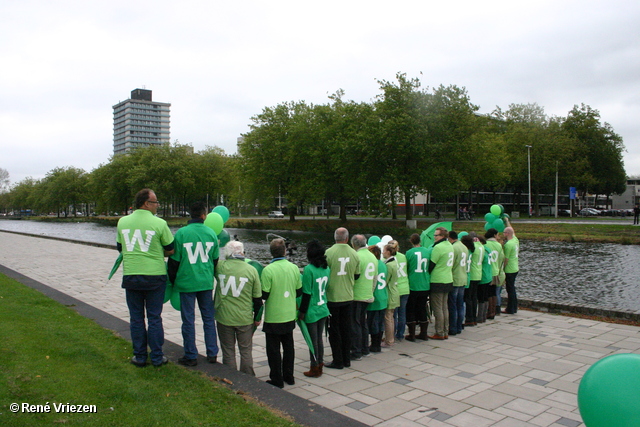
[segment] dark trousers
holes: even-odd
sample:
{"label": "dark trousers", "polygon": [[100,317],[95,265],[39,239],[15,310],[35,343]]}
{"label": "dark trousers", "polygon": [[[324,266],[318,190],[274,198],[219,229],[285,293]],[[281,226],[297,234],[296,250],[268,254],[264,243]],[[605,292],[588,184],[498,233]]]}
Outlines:
{"label": "dark trousers", "polygon": [[507,313],[512,314],[517,313],[517,304],[518,306],[517,298],[517,294],[515,284],[516,277],[518,272],[513,273],[506,273],[506,287],[508,298],[508,302],[506,310]]}
{"label": "dark trousers", "polygon": [[407,323],[411,323],[415,322],[420,323],[428,322],[429,319],[427,311],[427,306],[429,295],[429,291],[410,291],[409,297],[406,310],[407,314]]}
{"label": "dark trousers", "polygon": [[369,333],[368,326],[366,320],[366,310],[369,303],[360,301],[354,301],[353,303],[351,327],[352,340],[351,349],[351,355],[356,358],[369,353],[368,345],[369,339],[368,335]]}
{"label": "dark trousers", "polygon": [[332,351],[333,359],[333,364],[337,366],[350,366],[351,334],[352,302],[327,303],[331,316],[329,322],[329,340]]}
{"label": "dark trousers", "polygon": [[476,323],[477,321],[478,288],[479,281],[470,281],[469,288],[466,288],[464,296],[465,300],[466,310],[465,319],[465,323]]}
{"label": "dark trousers", "polygon": [[310,366],[316,366],[324,363],[324,350],[323,337],[322,335],[325,329],[325,325],[328,317],[324,317],[315,322],[306,324],[315,352],[315,360],[313,355],[310,350],[310,356],[311,362]]}
{"label": "dark trousers", "polygon": [[[270,371],[270,379],[275,386],[284,387],[284,380],[292,382],[294,378],[294,361],[295,357],[293,332],[281,334],[266,333],[266,350]],[[282,356],[280,351],[282,346]]]}

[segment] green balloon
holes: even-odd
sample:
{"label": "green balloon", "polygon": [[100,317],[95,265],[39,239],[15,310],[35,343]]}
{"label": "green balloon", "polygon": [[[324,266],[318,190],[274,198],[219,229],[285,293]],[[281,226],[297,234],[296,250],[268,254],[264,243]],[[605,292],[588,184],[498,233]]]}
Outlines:
{"label": "green balloon", "polygon": [[230,241],[230,236],[228,232],[224,229],[216,236],[218,236],[219,242],[219,247],[222,248]]}
{"label": "green balloon", "polygon": [[381,241],[380,237],[374,235],[369,238],[367,243],[369,247],[375,245]]}
{"label": "green balloon", "polygon": [[500,207],[501,213],[500,215],[503,215],[505,213],[505,209],[503,205],[499,204],[498,206]]}
{"label": "green balloon", "polygon": [[460,239],[466,235],[470,234],[469,233],[465,231],[461,231],[463,232],[458,233],[458,239]]}
{"label": "green balloon", "polygon": [[589,427],[635,426],[640,418],[640,359],[640,355],[629,353],[611,355],[600,360],[594,364],[586,371],[581,380],[578,391],[578,406],[584,423]]}
{"label": "green balloon", "polygon": [[490,209],[490,211],[495,217],[499,217],[502,213],[502,209],[501,209],[500,205],[492,205]]}
{"label": "green balloon", "polygon": [[485,214],[485,216],[484,217],[486,222],[493,223],[497,217],[492,213],[488,212],[490,213]]}
{"label": "green balloon", "polygon": [[497,218],[492,224],[492,228],[494,228],[499,232],[503,232],[505,228],[505,225],[502,219],[501,218]]}
{"label": "green balloon", "polygon": [[218,205],[211,211],[217,213],[222,217],[223,221],[223,224],[227,222],[230,216],[230,214],[228,208],[222,205]]}
{"label": "green balloon", "polygon": [[486,222],[484,226],[485,231],[488,231],[489,229],[493,228],[493,227],[492,223]]}
{"label": "green balloon", "polygon": [[224,225],[223,219],[219,213],[215,212],[210,212],[207,216],[204,222],[205,225],[212,229],[217,236],[222,230]]}

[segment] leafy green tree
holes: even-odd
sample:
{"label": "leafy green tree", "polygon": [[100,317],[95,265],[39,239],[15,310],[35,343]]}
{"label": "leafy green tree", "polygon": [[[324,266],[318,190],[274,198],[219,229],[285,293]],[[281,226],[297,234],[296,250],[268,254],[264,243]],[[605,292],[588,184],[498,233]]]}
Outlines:
{"label": "leafy green tree", "polygon": [[588,163],[586,171],[576,185],[580,191],[600,194],[620,194],[625,191],[626,174],[622,157],[625,148],[622,137],[614,132],[613,128],[607,123],[601,123],[600,113],[584,103],[579,106],[575,106],[569,113],[563,124],[563,128],[577,141],[576,155],[585,159]]}

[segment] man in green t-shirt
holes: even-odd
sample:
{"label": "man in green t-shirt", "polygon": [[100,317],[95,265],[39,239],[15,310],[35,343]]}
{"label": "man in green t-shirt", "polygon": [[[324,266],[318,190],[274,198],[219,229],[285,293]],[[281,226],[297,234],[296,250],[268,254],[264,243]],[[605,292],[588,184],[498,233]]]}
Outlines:
{"label": "man in green t-shirt", "polygon": [[500,272],[503,266],[500,263],[500,259],[503,254],[503,248],[501,244],[497,239],[499,232],[494,228],[490,228],[485,234],[485,238],[487,242],[486,246],[489,256],[492,273],[492,280],[489,289],[488,311],[487,318],[492,319],[501,312],[499,307],[497,295],[501,291],[500,278]]}
{"label": "man in green t-shirt", "polygon": [[504,229],[504,234],[506,241],[504,245],[504,254],[505,258],[504,263],[504,269],[506,277],[506,287],[508,298],[507,307],[504,313],[509,314],[513,314],[517,313],[517,295],[515,283],[516,277],[519,271],[519,241],[515,234],[514,230],[511,226],[508,219],[505,218],[508,226]]}
{"label": "man in green t-shirt", "polygon": [[[261,276],[262,288],[262,297],[265,301],[265,313],[263,330],[266,335],[266,349],[270,371],[270,379],[266,382],[280,388],[284,388],[284,383],[294,386],[294,361],[295,357],[293,333],[297,316],[297,307],[296,298],[302,295],[302,282],[299,268],[285,258],[286,252],[286,244],[283,238],[271,240],[270,251],[273,258],[270,264],[264,268]],[[279,352],[282,345],[282,354]]]}
{"label": "man in green t-shirt", "polygon": [[207,360],[211,363],[216,363],[218,350],[213,299],[214,270],[219,258],[218,238],[214,231],[204,224],[207,210],[203,202],[195,202],[190,209],[191,219],[186,226],[179,229],[175,235],[175,253],[168,259],[168,267],[169,279],[174,286],[174,290],[180,293],[180,305],[184,354],[178,361],[181,365],[190,366],[196,366],[198,351],[196,345],[195,318],[195,308],[196,300],[200,310],[203,326]]}
{"label": "man in green t-shirt", "polygon": [[464,307],[464,291],[467,284],[467,272],[468,250],[466,246],[458,239],[458,233],[450,230],[448,241],[452,244],[454,255],[452,271],[453,279],[453,288],[448,297],[449,323],[449,335],[456,335],[462,333],[465,312]]}
{"label": "man in green t-shirt", "polygon": [[377,283],[378,265],[378,261],[372,253],[368,250],[366,238],[363,234],[356,234],[351,239],[351,245],[358,255],[360,262],[360,277],[355,281],[354,288],[354,298],[351,323],[352,329],[352,342],[350,359],[357,361],[369,354],[369,333],[366,318],[367,306],[374,301],[373,291]]}
{"label": "man in green t-shirt", "polygon": [[437,227],[434,233],[434,242],[429,264],[429,271],[431,279],[430,287],[431,289],[431,306],[435,319],[435,334],[427,338],[438,340],[443,340],[448,338],[449,326],[448,298],[449,293],[453,288],[453,279],[452,270],[454,258],[454,253],[452,245],[448,240],[448,230],[443,227]]}
{"label": "man in green t-shirt", "polygon": [[215,293],[215,304],[217,327],[224,364],[236,370],[237,368],[235,348],[237,340],[240,356],[240,371],[255,376],[252,354],[252,341],[254,329],[261,323],[256,318],[263,304],[261,283],[258,271],[254,266],[246,261],[243,244],[238,241],[230,241],[224,247],[226,258],[216,266],[216,272],[218,283]]}
{"label": "man in green t-shirt", "polygon": [[[145,367],[150,354],[151,362],[155,367],[165,364],[169,361],[163,354],[164,333],[161,316],[167,278],[167,273],[164,257],[172,255],[174,238],[165,221],[155,216],[159,203],[156,195],[151,189],[143,189],[136,194],[134,205],[136,209],[133,213],[120,219],[117,225],[117,247],[123,258],[123,277],[122,286],[126,292],[126,299],[130,314],[130,329],[133,348],[131,363],[139,367]],[[145,307],[148,324],[148,329],[145,325]],[[149,355],[147,347],[151,350]]]}
{"label": "man in green t-shirt", "polygon": [[327,262],[330,269],[330,276],[327,291],[328,306],[331,314],[329,321],[329,338],[333,359],[333,361],[325,367],[335,369],[342,369],[350,366],[351,336],[352,305],[354,298],[354,291],[355,281],[360,277],[360,259],[355,250],[348,245],[349,233],[346,228],[340,227],[334,233],[335,244],[326,251]]}

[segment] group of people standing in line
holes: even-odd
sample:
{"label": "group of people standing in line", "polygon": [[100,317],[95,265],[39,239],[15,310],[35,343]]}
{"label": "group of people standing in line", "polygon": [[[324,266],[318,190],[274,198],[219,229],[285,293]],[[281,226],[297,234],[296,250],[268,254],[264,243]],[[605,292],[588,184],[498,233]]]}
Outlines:
{"label": "group of people standing in line", "polygon": [[[151,189],[143,189],[135,197],[136,210],[118,222],[117,246],[123,257],[124,269],[122,286],[126,291],[133,351],[132,364],[143,368],[149,355],[153,366],[160,366],[168,362],[162,351],[164,336],[161,316],[166,286],[173,286],[173,292],[179,292],[184,352],[178,363],[188,366],[198,365],[194,320],[196,300],[202,317],[207,362],[216,363],[220,344],[223,364],[237,369],[236,344],[240,355],[240,371],[254,376],[252,352],[253,334],[262,321],[270,372],[268,383],[280,388],[294,384],[294,330],[296,322],[304,322],[310,338],[310,369],[303,374],[308,377],[321,377],[324,368],[343,369],[368,355],[393,346],[397,341],[443,340],[500,313],[500,291],[503,284],[507,287],[508,301],[505,313],[517,313],[515,281],[518,271],[519,242],[510,224],[504,229],[505,247],[498,241],[498,231],[490,228],[483,237],[472,233],[458,233],[439,226],[434,232],[434,244],[424,247],[418,234],[410,236],[412,247],[403,255],[394,239],[383,245],[368,246],[364,235],[356,234],[350,238],[347,228],[338,228],[334,234],[335,244],[327,249],[315,239],[306,245],[308,263],[302,271],[287,259],[286,241],[278,237],[270,242],[271,261],[266,267],[245,257],[243,243],[231,240],[224,246],[225,258],[220,261],[218,236],[204,224],[207,212],[202,202],[191,206],[191,220],[173,236],[165,221],[155,216],[159,200]],[[323,335],[327,329],[333,360],[325,365]],[[430,311],[435,319],[435,332],[428,335]]]}

